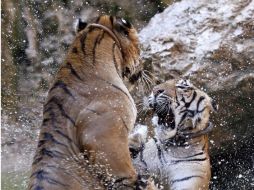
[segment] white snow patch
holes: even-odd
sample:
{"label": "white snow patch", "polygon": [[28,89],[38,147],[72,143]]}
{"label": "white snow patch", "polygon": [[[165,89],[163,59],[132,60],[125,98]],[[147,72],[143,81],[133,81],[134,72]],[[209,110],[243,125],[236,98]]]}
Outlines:
{"label": "white snow patch", "polygon": [[243,33],[243,31],[241,27],[240,27],[236,29],[233,34],[235,36],[237,36]]}
{"label": "white snow patch", "polygon": [[135,132],[138,133],[143,134],[147,134],[148,132],[148,127],[146,125],[138,124],[135,126]]}
{"label": "white snow patch", "polygon": [[244,8],[241,12],[235,19],[236,22],[240,22],[246,20],[246,18],[252,19],[253,22],[254,8],[254,1],[251,1],[248,6]]}
{"label": "white snow patch", "polygon": [[205,31],[198,37],[197,44],[197,46],[196,51],[195,51],[197,55],[202,55],[206,52],[211,51],[218,49],[221,41],[221,37],[222,37],[221,33],[215,32],[211,30],[213,29],[209,29]]}
{"label": "white snow patch", "polygon": [[53,63],[54,61],[55,60],[51,57],[47,59],[46,59],[41,62],[44,66],[47,66]]}

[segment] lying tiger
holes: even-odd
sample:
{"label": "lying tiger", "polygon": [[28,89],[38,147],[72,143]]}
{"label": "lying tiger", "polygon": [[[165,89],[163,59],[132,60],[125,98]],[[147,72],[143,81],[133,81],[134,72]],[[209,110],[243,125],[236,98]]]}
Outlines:
{"label": "lying tiger", "polygon": [[135,82],[140,74],[141,68],[139,57],[140,52],[137,32],[129,22],[123,19],[110,16],[101,16],[93,23],[89,24],[79,21],[77,29],[78,32],[70,48],[65,61],[61,66],[56,76],[52,87],[50,88],[43,112],[43,120],[40,132],[38,145],[32,166],[29,188],[31,190],[62,190],[66,189],[75,190],[116,189],[137,189],[146,188],[147,182],[140,176],[136,172],[133,166],[129,152],[128,143],[128,137],[129,131],[133,128],[136,117],[136,108],[133,100],[123,81],[125,80]]}
{"label": "lying tiger", "polygon": [[158,176],[159,180],[163,182],[163,189],[178,190],[204,190],[208,189],[211,174],[210,169],[210,164],[208,150],[208,139],[207,134],[211,131],[213,126],[209,121],[210,113],[217,110],[213,100],[204,92],[195,87],[187,80],[181,80],[179,81],[171,80],[155,87],[148,100],[149,106],[154,109],[155,115],[152,120],[155,127],[155,137],[146,142],[147,134],[147,127],[136,127],[129,137],[130,149],[132,153],[133,161],[136,169],[140,171]]}

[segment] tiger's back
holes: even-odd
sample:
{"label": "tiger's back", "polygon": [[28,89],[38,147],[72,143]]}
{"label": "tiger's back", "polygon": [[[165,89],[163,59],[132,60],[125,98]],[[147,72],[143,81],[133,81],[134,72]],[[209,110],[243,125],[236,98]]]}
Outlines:
{"label": "tiger's back", "polygon": [[66,57],[66,60],[60,68],[55,77],[55,81],[49,91],[48,95],[43,111],[43,120],[39,137],[38,145],[32,166],[29,188],[34,190],[51,189],[95,189],[115,188],[114,180],[109,177],[114,176],[120,188],[123,182],[132,186],[136,185],[137,179],[137,175],[132,165],[128,149],[128,131],[132,129],[136,118],[136,109],[133,100],[123,82],[123,77],[130,78],[137,70],[139,56],[138,41],[135,29],[126,21],[116,18],[108,16],[102,16],[97,19],[95,24],[84,26],[77,35]]}

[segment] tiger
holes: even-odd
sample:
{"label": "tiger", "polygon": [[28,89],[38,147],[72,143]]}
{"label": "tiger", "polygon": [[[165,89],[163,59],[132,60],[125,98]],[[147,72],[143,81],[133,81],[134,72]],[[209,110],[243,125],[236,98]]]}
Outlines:
{"label": "tiger", "polygon": [[211,112],[217,112],[218,107],[214,100],[203,91],[194,86],[189,80],[181,79],[179,80],[173,79],[154,87],[147,101],[149,107],[153,109],[155,114],[152,119],[155,135],[147,141],[147,126],[135,127],[129,137],[129,145],[135,168],[143,173],[149,173],[155,176],[161,184],[161,189],[180,190],[208,190],[211,174],[208,147],[208,133],[212,131],[214,125],[209,121]]}
{"label": "tiger", "polygon": [[102,15],[92,22],[88,23],[84,22],[80,19],[77,25],[77,32],[73,42],[69,49],[64,62],[60,67],[56,74],[53,84],[49,90],[47,98],[43,108],[43,120],[40,130],[38,144],[32,165],[30,180],[29,181],[29,190],[42,190],[47,189],[54,190],[73,189],[78,190],[107,189],[140,189],[151,188],[147,179],[138,174],[133,166],[128,147],[128,135],[134,125],[137,113],[133,99],[125,85],[126,81],[130,83],[134,83],[138,80],[142,67],[139,57],[140,54],[139,43],[137,32],[131,23],[124,19],[114,16]]}

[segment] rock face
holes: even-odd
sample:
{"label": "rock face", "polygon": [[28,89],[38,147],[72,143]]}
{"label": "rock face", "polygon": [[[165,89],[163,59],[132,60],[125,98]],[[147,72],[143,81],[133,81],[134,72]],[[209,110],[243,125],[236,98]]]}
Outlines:
{"label": "rock face", "polygon": [[253,170],[254,150],[252,146],[253,142],[254,128],[254,107],[253,103],[254,97],[254,1],[248,0],[232,1],[218,0],[210,1],[206,0],[196,1],[183,0],[170,6],[161,13],[154,16],[149,23],[140,33],[140,39],[143,46],[143,57],[147,63],[152,63],[154,73],[157,79],[161,81],[178,77],[188,77],[196,86],[201,87],[205,90],[216,100],[219,105],[219,112],[213,115],[212,121],[217,125],[214,131],[210,136],[211,142],[211,158],[213,165],[213,179],[211,189],[249,189],[254,188],[253,180],[254,174]]}

